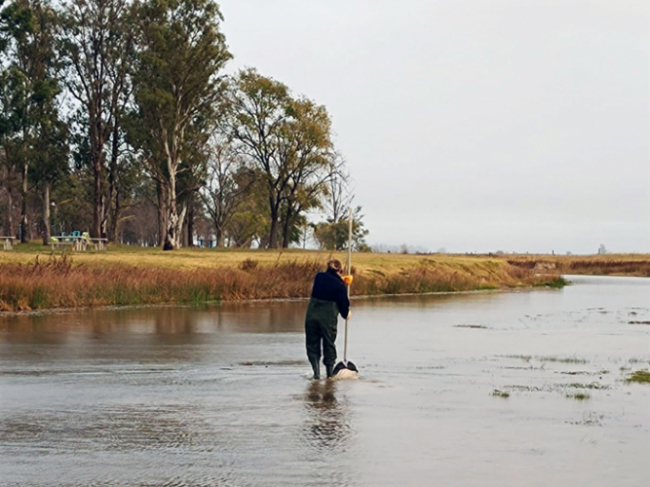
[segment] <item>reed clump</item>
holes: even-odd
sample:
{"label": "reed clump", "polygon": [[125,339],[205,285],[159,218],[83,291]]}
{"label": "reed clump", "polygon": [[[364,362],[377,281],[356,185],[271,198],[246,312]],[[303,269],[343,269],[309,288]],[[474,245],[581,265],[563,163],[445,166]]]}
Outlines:
{"label": "reed clump", "polygon": [[[179,303],[202,303],[225,300],[297,298],[309,296],[314,275],[325,268],[325,260],[291,260],[270,264],[247,259],[237,265],[180,269],[112,263],[108,265],[91,265],[86,262],[79,264],[66,254],[62,256],[36,257],[32,263],[0,263],[0,311],[12,311],[116,305]],[[367,295],[448,292],[537,285],[549,280],[529,270],[503,263],[486,262],[474,265],[452,266],[424,260],[415,266],[384,273],[352,269],[355,278],[352,290],[353,295]]]}

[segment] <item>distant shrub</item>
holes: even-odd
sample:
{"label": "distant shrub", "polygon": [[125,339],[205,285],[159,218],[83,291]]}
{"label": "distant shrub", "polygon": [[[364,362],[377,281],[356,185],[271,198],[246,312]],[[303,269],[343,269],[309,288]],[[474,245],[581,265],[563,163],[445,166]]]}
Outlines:
{"label": "distant shrub", "polygon": [[244,271],[250,271],[255,269],[258,267],[259,261],[254,259],[252,259],[248,258],[241,262],[239,266],[240,269]]}

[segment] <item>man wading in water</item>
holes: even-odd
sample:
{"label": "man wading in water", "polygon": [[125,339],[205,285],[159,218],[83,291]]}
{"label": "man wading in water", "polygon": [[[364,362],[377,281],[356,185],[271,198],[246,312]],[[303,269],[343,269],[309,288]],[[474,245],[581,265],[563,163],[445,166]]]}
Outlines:
{"label": "man wading in water", "polygon": [[325,364],[328,378],[332,377],[335,363],[337,357],[335,343],[337,332],[337,320],[339,312],[344,319],[349,318],[351,314],[346,285],[351,282],[351,276],[342,277],[342,266],[339,260],[333,259],[327,263],[327,271],[318,273],[315,278],[305,321],[306,343],[307,356],[314,372],[313,379],[320,379],[321,342],[322,346],[323,363]]}

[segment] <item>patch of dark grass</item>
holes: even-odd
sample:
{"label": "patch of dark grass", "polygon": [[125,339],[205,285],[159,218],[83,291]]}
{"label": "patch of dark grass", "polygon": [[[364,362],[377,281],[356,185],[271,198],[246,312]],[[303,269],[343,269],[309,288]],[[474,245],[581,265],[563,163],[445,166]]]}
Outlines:
{"label": "patch of dark grass", "polygon": [[635,325],[650,325],[650,321],[629,321],[628,324]]}
{"label": "patch of dark grass", "polygon": [[480,325],[470,324],[465,325],[461,324],[462,325],[454,325],[454,327],[461,328],[480,329],[488,329],[488,327],[484,325]]}
{"label": "patch of dark grass", "polygon": [[566,385],[566,387],[575,388],[585,389],[600,390],[609,389],[609,387],[595,382],[594,382],[587,384],[577,383],[573,383]]}
{"label": "patch of dark grass", "polygon": [[539,392],[544,390],[540,387],[534,386],[514,385],[510,385],[505,387],[509,388],[508,389],[521,391],[524,392]]}
{"label": "patch of dark grass", "polygon": [[560,289],[570,284],[570,282],[560,276],[552,279],[548,281],[537,283],[533,286],[538,287],[546,287],[554,289]]}
{"label": "patch of dark grass", "polygon": [[510,396],[509,392],[505,391],[501,391],[501,390],[496,389],[490,394],[495,397],[507,398]]}
{"label": "patch of dark grass", "polygon": [[626,382],[630,383],[634,382],[635,383],[645,383],[650,384],[650,372],[646,370],[639,370],[630,374],[626,381]]}
{"label": "patch of dark grass", "polygon": [[504,357],[509,358],[517,359],[522,360],[529,362],[532,358],[532,356],[528,355],[507,355]]}
{"label": "patch of dark grass", "polygon": [[567,394],[566,397],[569,398],[577,400],[585,400],[590,399],[590,395],[587,393],[576,393],[574,394]]}
{"label": "patch of dark grass", "polygon": [[562,357],[549,356],[545,357],[537,357],[535,358],[543,362],[571,363],[576,364],[586,364],[588,360],[574,357]]}
{"label": "patch of dark grass", "polygon": [[239,266],[240,269],[244,271],[251,271],[257,268],[259,264],[259,261],[254,259],[248,258],[241,262]]}
{"label": "patch of dark grass", "polygon": [[568,422],[569,424],[589,426],[602,426],[601,420],[602,420],[604,416],[595,414],[595,413],[590,412],[583,415],[583,419],[580,421],[574,421]]}

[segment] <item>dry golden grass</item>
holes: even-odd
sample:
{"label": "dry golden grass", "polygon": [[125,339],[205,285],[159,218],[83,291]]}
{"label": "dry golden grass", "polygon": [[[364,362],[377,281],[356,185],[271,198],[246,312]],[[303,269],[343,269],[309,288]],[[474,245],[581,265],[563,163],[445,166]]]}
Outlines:
{"label": "dry golden grass", "polygon": [[[3,253],[0,262],[0,310],[8,311],[68,307],[161,303],[198,303],[219,300],[262,299],[308,297],[315,272],[322,270],[330,257],[344,259],[345,255],[325,252],[289,251],[210,251],[194,249],[164,253],[158,250],[136,251],[118,248],[104,253],[49,255],[37,254],[28,250],[21,252]],[[368,295],[462,291],[539,285],[557,282],[555,273],[541,275],[533,270],[511,265],[505,261],[486,257],[392,255],[388,254],[355,254],[353,269],[355,279],[352,289],[353,295]]]}
{"label": "dry golden grass", "polygon": [[[325,267],[326,261],[333,257],[345,262],[346,254],[320,251],[288,250],[281,251],[184,249],[166,253],[159,249],[119,246],[111,246],[108,251],[55,255],[39,244],[19,245],[12,251],[0,252],[0,310],[15,310],[131,304],[168,303],[198,303],[221,300],[291,298],[308,296],[314,274]],[[353,295],[369,295],[461,291],[544,285],[563,286],[560,274],[650,275],[650,255],[566,256],[480,255],[457,255],[443,254],[421,255],[356,253],[352,256],[355,279],[352,289]]]}
{"label": "dry golden grass", "polygon": [[650,254],[604,254],[603,255],[581,256],[509,256],[499,257],[505,259],[511,264],[519,267],[541,271],[547,271],[558,272],[562,274],[607,275],[650,277]]}

